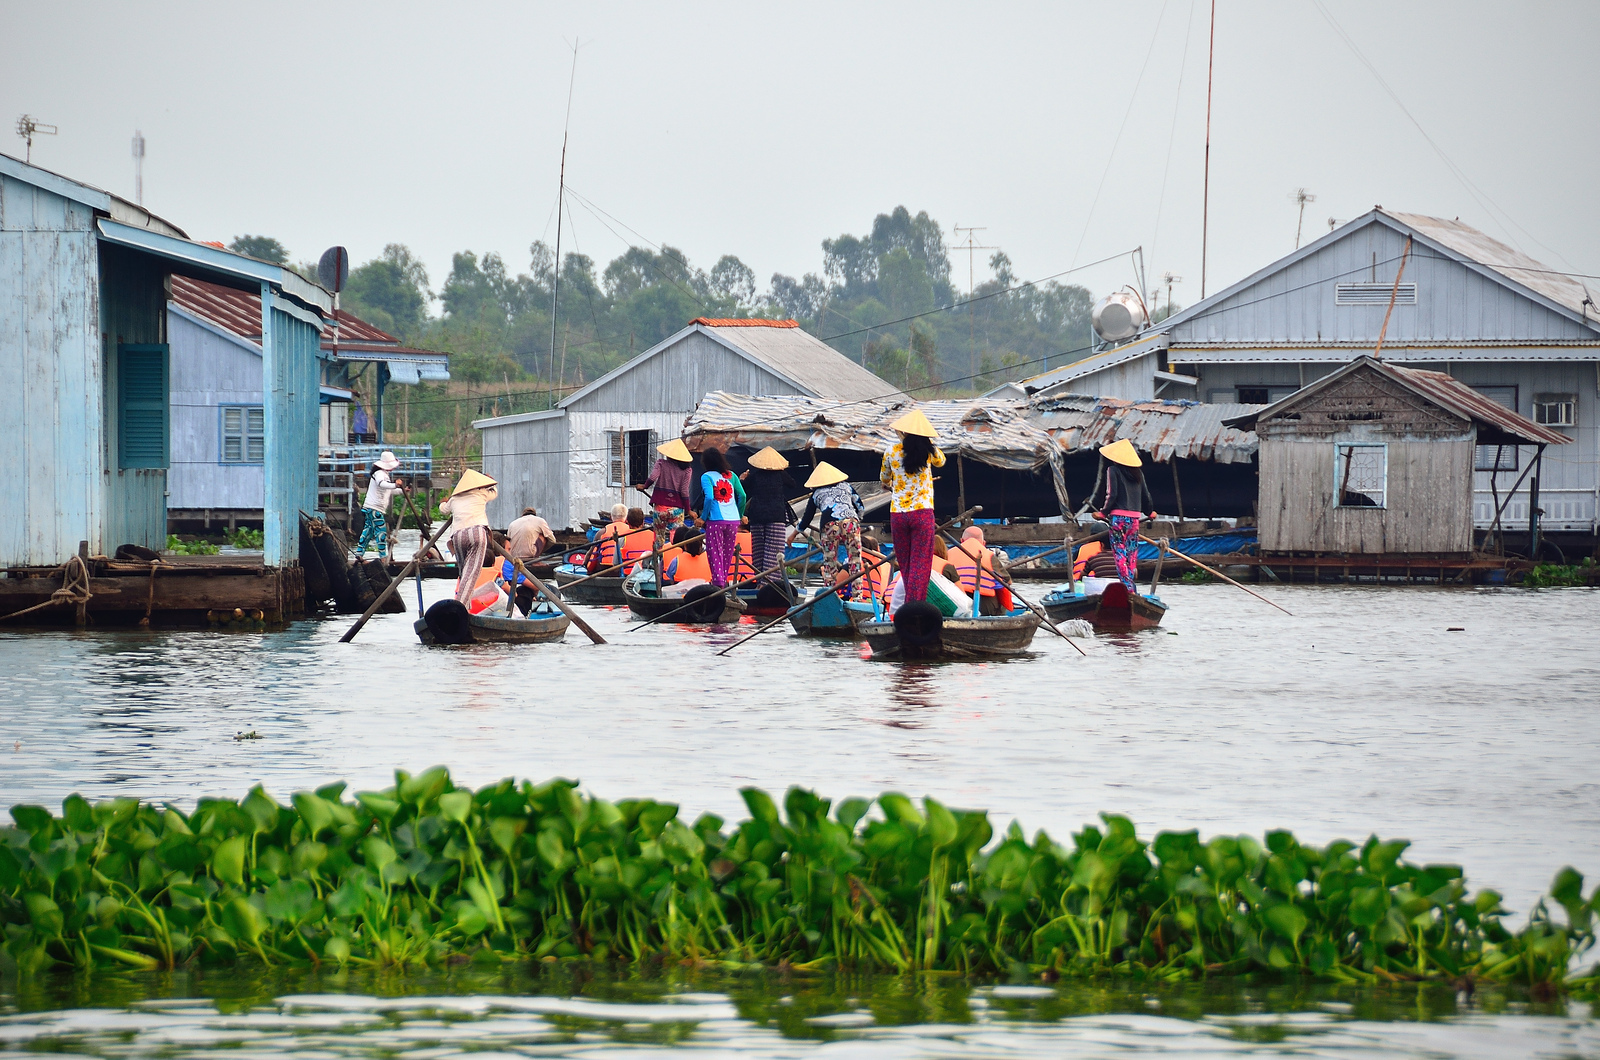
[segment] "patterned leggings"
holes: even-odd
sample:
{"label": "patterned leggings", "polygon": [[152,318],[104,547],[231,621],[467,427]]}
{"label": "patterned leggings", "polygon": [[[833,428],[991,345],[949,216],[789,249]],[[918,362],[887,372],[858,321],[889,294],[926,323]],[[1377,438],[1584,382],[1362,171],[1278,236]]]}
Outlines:
{"label": "patterned leggings", "polygon": [[364,525],[355,550],[358,556],[364,554],[371,541],[380,558],[386,557],[388,545],[388,533],[385,514],[371,509],[363,508]]}
{"label": "patterned leggings", "polygon": [[[763,573],[780,564],[783,557],[787,527],[784,523],[752,524],[750,528],[752,539],[752,559],[757,573]],[[781,568],[775,572],[766,576],[761,580],[774,584],[781,584],[784,580],[784,572]]]}
{"label": "patterned leggings", "polygon": [[912,511],[891,513],[890,525],[895,547],[895,556],[905,587],[907,601],[925,601],[932,563],[935,523],[932,508],[923,508]]}
{"label": "patterned leggings", "polygon": [[[855,578],[862,573],[862,564],[859,519],[835,519],[822,529],[822,545],[824,552],[821,568],[824,585],[830,587],[836,582],[838,573],[843,569],[849,577]],[[858,580],[851,585],[850,589],[842,594],[847,599],[857,594],[862,588],[862,583]],[[846,550],[846,562],[842,567],[837,554],[841,546]]]}
{"label": "patterned leggings", "polygon": [[486,560],[491,532],[487,526],[479,525],[466,527],[453,533],[448,543],[450,550],[455,557],[458,569],[458,577],[455,593],[456,599],[464,605],[476,587],[478,578]]}
{"label": "patterned leggings", "polygon": [[1138,535],[1140,520],[1136,517],[1112,515],[1109,519],[1110,529],[1110,541],[1114,550],[1119,578],[1130,593],[1136,592]]}
{"label": "patterned leggings", "polygon": [[665,507],[655,506],[654,511],[653,528],[656,549],[663,552],[669,548],[672,542],[672,537],[676,530],[684,525],[684,509],[675,507]]}
{"label": "patterned leggings", "polygon": [[738,521],[711,520],[705,523],[705,545],[712,576],[712,584],[718,587],[726,587],[729,581],[729,571],[737,553],[737,536],[740,525]]}

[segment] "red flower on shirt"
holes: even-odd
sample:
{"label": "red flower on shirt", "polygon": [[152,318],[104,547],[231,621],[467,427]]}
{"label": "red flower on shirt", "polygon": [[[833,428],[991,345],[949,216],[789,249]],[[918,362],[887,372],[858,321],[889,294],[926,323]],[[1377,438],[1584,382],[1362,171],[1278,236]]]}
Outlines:
{"label": "red flower on shirt", "polygon": [[731,501],[734,495],[731,479],[728,475],[722,475],[713,483],[713,499],[721,504]]}

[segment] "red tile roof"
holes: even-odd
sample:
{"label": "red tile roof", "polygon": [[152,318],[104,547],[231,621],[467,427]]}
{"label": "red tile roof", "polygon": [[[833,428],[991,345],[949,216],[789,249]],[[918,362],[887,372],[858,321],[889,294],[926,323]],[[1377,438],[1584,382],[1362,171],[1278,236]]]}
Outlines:
{"label": "red tile roof", "polygon": [[[181,308],[232,333],[259,343],[261,332],[261,305],[259,295],[173,274],[171,278],[171,300]],[[341,309],[338,314],[341,353],[347,349],[399,348],[399,339]],[[325,326],[322,335],[322,347],[332,349],[332,327]]]}
{"label": "red tile roof", "polygon": [[711,327],[757,327],[780,328],[796,328],[800,325],[794,319],[780,320],[749,318],[708,318],[702,317],[691,320],[690,325],[699,325]]}

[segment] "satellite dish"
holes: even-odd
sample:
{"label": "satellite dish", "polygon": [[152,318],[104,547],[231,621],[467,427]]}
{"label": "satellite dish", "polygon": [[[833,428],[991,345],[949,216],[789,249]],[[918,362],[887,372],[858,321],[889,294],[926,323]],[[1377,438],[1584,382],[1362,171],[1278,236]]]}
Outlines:
{"label": "satellite dish", "polygon": [[329,248],[322,254],[318,264],[318,281],[325,288],[335,293],[341,292],[348,279],[349,273],[349,255],[347,249],[341,245]]}

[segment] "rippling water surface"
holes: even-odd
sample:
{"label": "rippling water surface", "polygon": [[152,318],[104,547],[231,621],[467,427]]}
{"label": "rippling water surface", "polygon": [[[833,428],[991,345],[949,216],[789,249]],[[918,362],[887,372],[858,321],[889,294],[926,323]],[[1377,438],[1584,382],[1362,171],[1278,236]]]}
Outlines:
{"label": "rippling water surface", "polygon": [[[719,659],[713,652],[754,628],[637,627],[624,609],[582,609],[611,643],[594,647],[574,629],[557,646],[422,648],[410,630],[413,614],[376,617],[353,644],[337,644],[348,618],[306,621],[280,632],[0,632],[0,804],[129,794],[190,804],[201,794],[239,795],[259,780],[280,797],[340,777],[357,789],[389,784],[392,769],[448,764],[459,782],[566,775],[604,797],[653,796],[738,819],[740,785],[804,785],[836,798],[900,789],[1064,835],[1105,810],[1130,814],[1146,836],[1161,828],[1197,828],[1205,835],[1288,827],[1306,842],[1379,834],[1413,839],[1412,860],[1464,864],[1472,884],[1502,890],[1518,921],[1564,863],[1600,875],[1599,594],[1587,591],[1263,587],[1295,615],[1289,618],[1227,586],[1169,585],[1162,595],[1173,606],[1162,631],[1078,641],[1087,657],[1043,631],[1025,659],[983,664],[912,665],[863,661],[855,644],[800,639],[776,630]],[[897,1055],[990,1055],[1017,1026],[994,1018],[993,996],[969,1009],[977,1038],[898,1030],[851,1038],[850,1046]],[[1088,1046],[1126,1034],[1155,1047],[1165,1016],[1041,1023],[1023,1050],[1075,1034]],[[1306,1016],[1305,1042],[1358,1050],[1364,1025],[1322,1008]],[[248,1018],[275,1025],[309,1018],[410,1024],[408,1015],[337,1015],[284,1001]],[[1213,1020],[1180,1027],[1184,1049],[1234,1050],[1249,1036]],[[1471,1016],[1461,1041],[1500,1034],[1501,1018],[1557,1041],[1560,1021]],[[173,1033],[211,1034],[216,1014],[174,1016]],[[1428,1043],[1439,1025],[1413,1025],[1405,1049],[1455,1051]],[[541,1021],[546,1016],[490,1006],[473,1019]],[[428,601],[447,594],[448,582],[427,582]]]}

